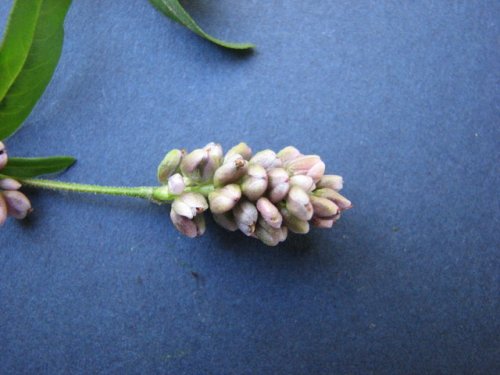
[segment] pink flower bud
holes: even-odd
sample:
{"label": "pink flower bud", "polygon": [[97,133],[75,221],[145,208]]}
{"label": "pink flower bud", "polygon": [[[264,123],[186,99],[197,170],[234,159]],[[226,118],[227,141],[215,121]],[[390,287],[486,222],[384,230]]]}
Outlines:
{"label": "pink flower bud", "polygon": [[314,191],[314,195],[318,197],[326,198],[334,203],[339,207],[341,211],[344,210],[349,209],[352,207],[352,203],[346,198],[336,191],[332,189],[324,188],[320,189],[318,189]]}
{"label": "pink flower bud", "polygon": [[31,204],[27,197],[19,191],[6,190],[2,192],[3,197],[7,206],[7,211],[9,215],[17,219],[23,219],[32,211]]}
{"label": "pink flower bud", "polygon": [[299,187],[303,189],[304,191],[309,192],[313,191],[316,187],[316,186],[313,179],[309,176],[303,175],[295,175],[290,178],[290,185],[294,185]]}
{"label": "pink flower bud", "polygon": [[329,200],[325,198],[314,196],[309,197],[314,210],[314,216],[321,218],[329,218],[335,215],[339,212],[339,208],[336,204]]}
{"label": "pink flower bud", "polygon": [[284,241],[286,239],[288,232],[286,227],[276,228],[271,227],[266,221],[260,218],[258,222],[258,226],[256,228],[255,232],[255,236],[259,239],[265,244],[269,246],[276,246],[280,242]]}
{"label": "pink flower bud", "polygon": [[230,184],[214,191],[209,194],[209,201],[210,209],[212,213],[219,214],[226,212],[230,210],[234,207],[241,197],[241,190],[239,186],[235,184]]}
{"label": "pink flower bud", "polygon": [[305,234],[309,232],[310,226],[309,227],[309,222],[305,220],[301,220],[291,214],[287,208],[283,207],[280,211],[282,215],[284,221],[289,230],[295,233],[301,234]]}
{"label": "pink flower bud", "polygon": [[276,228],[280,228],[282,223],[282,217],[278,210],[276,206],[274,206],[266,197],[260,197],[256,204],[257,209],[263,218],[271,227]]}
{"label": "pink flower bud", "polygon": [[7,190],[18,190],[21,186],[21,184],[17,181],[11,178],[6,178],[4,179],[0,179],[0,189]]}
{"label": "pink flower bud", "polygon": [[231,148],[226,154],[224,159],[224,163],[230,158],[236,154],[241,155],[245,160],[249,160],[252,156],[252,150],[246,143],[242,142],[237,145]]}
{"label": "pink flower bud", "polygon": [[230,158],[221,166],[216,170],[214,176],[213,181],[215,186],[222,186],[234,182],[238,180],[246,173],[248,163],[241,155],[237,154]]}
{"label": "pink flower bud", "polygon": [[222,148],[220,144],[216,144],[212,142],[208,144],[204,147],[204,151],[206,152],[207,156],[206,163],[203,165],[201,173],[203,181],[211,181],[213,178],[215,170],[221,165],[222,161],[223,152]]}
{"label": "pink flower bud", "polygon": [[243,179],[241,187],[242,188],[242,192],[249,200],[254,201],[261,197],[267,189],[268,183],[268,179],[266,171],[263,167],[257,164],[250,164],[248,167],[247,172]]}
{"label": "pink flower bud", "polygon": [[281,161],[273,151],[268,149],[269,150],[264,150],[257,153],[250,159],[250,163],[255,164],[261,165],[263,167],[267,170],[273,168],[281,167],[282,163]]}
{"label": "pink flower bud", "polygon": [[197,149],[184,156],[180,164],[180,168],[182,175],[191,179],[195,181],[200,181],[202,177],[200,170],[207,160],[207,154],[205,150],[201,149]]}
{"label": "pink flower bud", "polygon": [[4,144],[0,141],[0,169],[4,168],[6,165],[8,161],[8,158],[7,151]]}
{"label": "pink flower bud", "polygon": [[290,212],[294,216],[301,220],[310,220],[313,214],[313,209],[309,196],[305,191],[300,188],[296,186],[292,186],[287,197],[287,208]]}
{"label": "pink flower bud", "polygon": [[158,167],[157,174],[158,181],[162,184],[166,184],[169,177],[178,171],[184,152],[178,149],[174,149],[169,151],[161,162]]}
{"label": "pink flower bud", "polygon": [[341,176],[335,175],[325,175],[318,181],[317,186],[317,188],[327,188],[339,191],[343,188],[343,179]]}
{"label": "pink flower bud", "polygon": [[268,171],[268,179],[269,197],[272,203],[276,203],[284,199],[288,193],[290,187],[289,180],[289,176],[287,171],[282,168],[273,168]]}
{"label": "pink flower bud", "polygon": [[202,235],[205,231],[205,222],[204,217],[202,214],[195,216],[192,220],[186,217],[178,214],[172,206],[170,213],[170,217],[173,223],[177,230],[188,237],[193,238]]}
{"label": "pink flower bud", "polygon": [[169,193],[176,195],[180,195],[184,190],[185,188],[185,184],[184,179],[181,174],[177,173],[168,178],[168,185]]}
{"label": "pink flower bud", "polygon": [[234,231],[238,230],[238,226],[235,221],[234,214],[230,211],[225,213],[219,214],[212,214],[214,220],[217,224],[226,229],[230,231]]}
{"label": "pink flower bud", "polygon": [[255,205],[246,200],[242,200],[237,204],[233,210],[235,220],[238,227],[244,234],[248,236],[252,235],[255,231],[256,224],[258,217],[258,212]]}
{"label": "pink flower bud", "polygon": [[299,150],[292,146],[288,146],[279,151],[277,155],[281,160],[284,167],[286,167],[289,163],[290,162],[301,156],[303,156],[300,152]]}
{"label": "pink flower bud", "polygon": [[2,226],[5,222],[8,216],[8,211],[6,202],[2,194],[0,194],[0,226]]}
{"label": "pink flower bud", "polygon": [[325,218],[313,217],[311,221],[314,226],[320,228],[331,228],[333,225],[335,221],[333,218]]}
{"label": "pink flower bud", "polygon": [[175,199],[172,204],[172,208],[177,214],[185,217],[191,219],[204,211],[208,208],[207,202],[204,196],[198,193],[190,192],[185,192]]}
{"label": "pink flower bud", "polygon": [[325,169],[325,164],[321,160],[319,156],[315,155],[308,155],[299,157],[292,161],[288,164],[287,169],[291,174],[296,175],[306,175],[312,177],[315,183],[320,180],[324,173]]}

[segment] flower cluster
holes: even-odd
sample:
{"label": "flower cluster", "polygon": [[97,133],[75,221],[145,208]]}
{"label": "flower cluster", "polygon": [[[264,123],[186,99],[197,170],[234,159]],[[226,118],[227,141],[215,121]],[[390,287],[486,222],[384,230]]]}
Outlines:
{"label": "flower cluster", "polygon": [[[24,194],[17,190],[22,186],[18,181],[10,178],[2,178],[0,181],[0,225],[4,224],[8,216],[11,216],[17,219],[24,219],[32,210],[30,201],[28,199]],[[0,141],[0,172],[7,165],[8,159],[7,151],[3,143]]]}
{"label": "flower cluster", "polygon": [[170,215],[175,227],[182,233],[190,237],[195,237],[204,233],[205,227],[203,212],[209,208],[215,221],[221,226],[231,231],[239,230],[248,236],[257,238],[267,245],[274,246],[286,239],[289,230],[295,233],[306,234],[309,230],[310,224],[322,228],[330,228],[339,218],[342,211],[351,208],[351,202],[339,193],[343,184],[342,177],[335,175],[325,175],[325,165],[318,155],[304,155],[294,147],[289,146],[276,153],[271,150],[265,150],[253,154],[251,149],[246,143],[241,143],[232,148],[224,155],[220,144],[210,143],[203,148],[188,153],[184,150],[174,149],[167,154],[158,169],[158,179],[174,197]]}

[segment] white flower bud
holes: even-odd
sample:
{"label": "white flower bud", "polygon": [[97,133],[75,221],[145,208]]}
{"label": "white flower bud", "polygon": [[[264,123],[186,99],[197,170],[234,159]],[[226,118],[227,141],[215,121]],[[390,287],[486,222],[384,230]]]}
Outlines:
{"label": "white flower bud", "polygon": [[235,220],[238,227],[244,234],[248,236],[252,235],[255,231],[256,224],[258,217],[258,212],[254,204],[246,200],[242,200],[237,204],[233,210]]}
{"label": "white flower bud", "polygon": [[237,154],[230,158],[221,166],[216,170],[214,176],[213,181],[215,186],[221,186],[225,185],[229,183],[235,182],[241,178],[246,172],[248,163],[241,155]]}
{"label": "white flower bud", "polygon": [[304,191],[309,192],[313,191],[316,187],[316,186],[312,177],[304,175],[295,175],[290,178],[290,185],[294,185],[299,187],[303,189]]}
{"label": "white flower bud", "polygon": [[334,175],[325,175],[318,181],[317,186],[317,188],[327,188],[339,191],[343,188],[343,180],[342,176]]}
{"label": "white flower bud", "polygon": [[185,217],[191,219],[208,208],[207,202],[204,196],[198,193],[190,192],[185,192],[175,199],[172,204],[172,208],[177,214]]}
{"label": "white flower bud", "polygon": [[241,186],[242,192],[249,200],[254,201],[261,197],[267,189],[268,183],[268,179],[266,171],[262,166],[255,164],[250,164],[247,170],[247,174],[243,178]]}
{"label": "white flower bud", "polygon": [[173,223],[177,230],[188,237],[193,238],[202,235],[205,231],[206,227],[204,217],[202,214],[195,216],[192,220],[186,217],[178,214],[172,207],[170,214],[171,219]]}
{"label": "white flower bud", "polygon": [[209,194],[209,201],[210,209],[213,213],[218,214],[226,212],[230,210],[234,207],[241,197],[241,190],[239,186],[235,184],[230,184],[214,191]]}
{"label": "white flower bud", "polygon": [[339,212],[339,208],[336,204],[329,200],[325,198],[314,196],[310,196],[310,200],[314,210],[314,216],[321,218],[329,218],[335,215]]}
{"label": "white flower bud", "polygon": [[319,228],[326,228],[324,229],[330,228],[332,227],[336,220],[337,219],[331,218],[327,218],[313,217],[311,221],[312,225]]}
{"label": "white flower bud", "polygon": [[296,175],[306,175],[312,177],[315,182],[319,181],[323,175],[325,170],[325,164],[321,160],[319,156],[315,155],[308,155],[299,157],[292,161],[287,165],[287,169],[291,174]]}
{"label": "white flower bud", "polygon": [[168,178],[168,185],[169,193],[176,195],[180,195],[184,190],[185,189],[185,185],[184,178],[178,173],[176,173]]}
{"label": "white flower bud", "polygon": [[350,209],[352,207],[352,203],[346,198],[336,191],[332,189],[324,188],[320,189],[318,189],[314,191],[314,195],[318,197],[326,198],[334,203],[342,210]]}
{"label": "white flower bud", "polygon": [[230,211],[220,214],[212,214],[214,221],[220,226],[230,231],[234,231],[238,230],[238,226],[235,221],[234,214]]}
{"label": "white flower bud", "polygon": [[202,149],[197,149],[184,156],[180,164],[180,169],[183,176],[188,177],[194,181],[200,181],[202,177],[201,174],[201,170],[200,170],[207,160],[207,152]]}
{"label": "white flower bud", "polygon": [[288,193],[290,187],[289,178],[288,172],[282,168],[273,168],[268,171],[268,181],[269,197],[272,203],[276,203],[284,199]]}
{"label": "white flower bud", "polygon": [[282,217],[277,207],[272,204],[267,198],[262,197],[257,200],[256,206],[263,219],[272,227],[275,228],[280,228],[282,223]]}
{"label": "white flower bud", "polygon": [[305,234],[309,232],[310,228],[309,222],[305,220],[301,220],[291,214],[287,208],[284,207],[280,209],[284,222],[290,231],[300,234]]}
{"label": "white flower bud", "polygon": [[281,167],[282,163],[281,161],[274,152],[274,151],[267,149],[269,150],[264,150],[257,153],[250,159],[250,163],[255,164],[261,165],[263,167],[267,170],[273,168]]}
{"label": "white flower bud", "polygon": [[303,156],[300,152],[299,150],[292,146],[287,146],[278,152],[277,156],[281,159],[282,163],[282,164],[285,168],[289,163],[290,162],[301,156]]}
{"label": "white flower bud", "polygon": [[313,209],[309,196],[305,191],[300,188],[296,186],[292,186],[287,197],[287,208],[290,212],[294,216],[301,220],[310,220],[313,214]]}
{"label": "white flower bud", "polygon": [[284,241],[286,239],[288,232],[286,227],[276,228],[271,227],[263,218],[258,219],[258,224],[255,231],[255,236],[259,239],[265,244],[269,246],[276,246],[280,242]]}
{"label": "white flower bud", "polygon": [[211,181],[213,178],[215,170],[221,166],[222,160],[223,152],[222,148],[220,144],[216,144],[212,142],[206,145],[203,149],[206,153],[207,156],[206,163],[202,166],[201,175],[203,181]]}

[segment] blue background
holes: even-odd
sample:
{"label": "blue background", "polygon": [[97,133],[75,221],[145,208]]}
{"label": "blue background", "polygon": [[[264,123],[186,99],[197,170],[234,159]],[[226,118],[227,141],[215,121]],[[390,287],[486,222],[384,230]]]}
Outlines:
{"label": "blue background", "polygon": [[[26,373],[317,374],[492,374],[500,372],[499,268],[500,52],[499,1],[434,0],[410,1],[190,1],[186,7],[207,31],[226,40],[255,42],[255,54],[234,53],[214,46],[161,15],[145,1],[74,1],[67,18],[64,50],[53,80],[23,128],[7,142],[11,155],[30,156],[65,154],[77,156],[79,162],[59,179],[69,181],[130,186],[155,184],[155,168],[167,150],[177,147],[195,148],[215,140],[227,148],[244,139],[256,150],[294,145],[307,153],[317,153],[326,161],[327,171],[345,176],[345,194],[355,205],[332,230],[314,230],[306,236],[294,236],[277,248],[268,248],[240,234],[225,232],[208,219],[207,234],[194,240],[180,236],[169,222],[168,209],[139,200],[27,190],[36,211],[24,222],[9,221],[0,231],[0,374]],[[0,10],[2,28],[12,1],[1,1]]]}

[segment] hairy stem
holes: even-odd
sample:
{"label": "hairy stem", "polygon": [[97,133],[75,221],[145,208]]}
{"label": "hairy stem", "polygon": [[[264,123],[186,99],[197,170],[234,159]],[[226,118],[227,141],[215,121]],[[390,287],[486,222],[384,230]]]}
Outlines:
{"label": "hairy stem", "polygon": [[146,199],[152,199],[155,187],[126,187],[104,186],[95,185],[64,182],[51,180],[37,179],[19,179],[19,182],[25,186],[53,190],[59,190],[83,193],[100,194],[120,196],[134,197]]}
{"label": "hairy stem", "polygon": [[[158,186],[154,187],[150,186],[134,187],[103,186],[97,185],[64,182],[52,180],[26,178],[18,180],[22,185],[37,188],[59,191],[68,191],[72,192],[96,194],[133,197],[145,199],[161,203],[170,203],[175,199],[176,195],[170,193],[167,186]],[[210,192],[214,190],[213,185],[209,184],[207,185],[191,186],[186,188],[185,191],[197,192],[207,197]]]}

